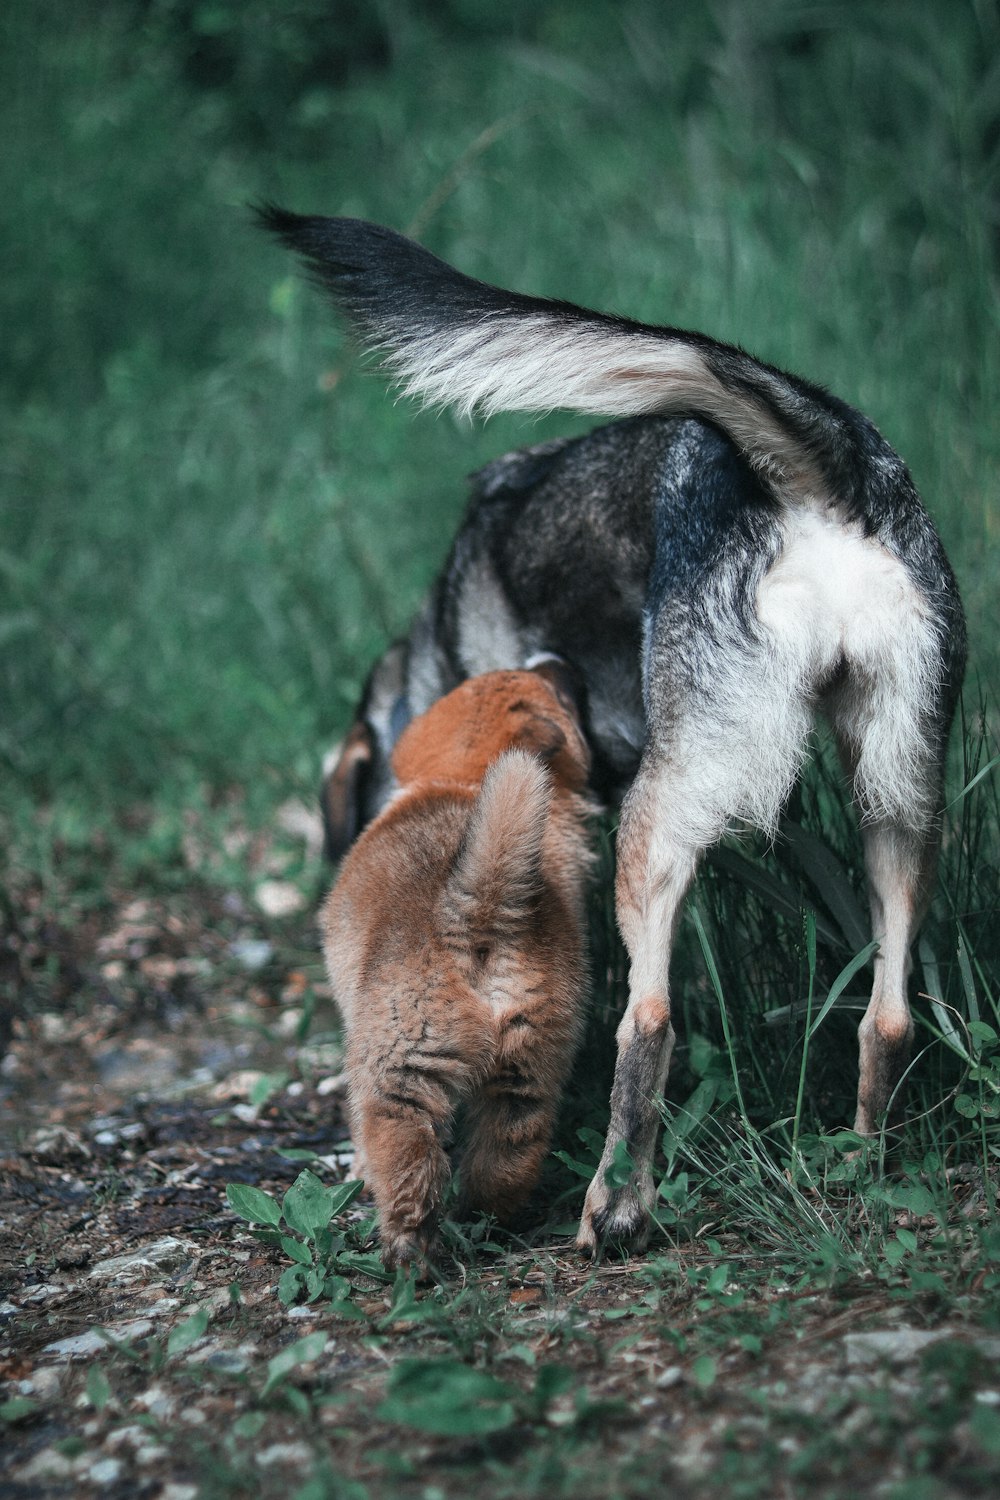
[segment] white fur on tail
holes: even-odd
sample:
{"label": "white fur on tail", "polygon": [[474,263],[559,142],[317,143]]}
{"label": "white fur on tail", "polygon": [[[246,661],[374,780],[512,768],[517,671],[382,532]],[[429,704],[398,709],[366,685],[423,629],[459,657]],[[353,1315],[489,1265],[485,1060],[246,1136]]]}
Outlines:
{"label": "white fur on tail", "polygon": [[[511,312],[487,314],[477,321],[443,321],[439,329],[394,329],[380,341],[379,350],[406,392],[434,405],[451,405],[464,415],[518,410],[539,411],[561,408],[616,417],[686,411],[703,414],[730,434],[754,468],[781,498],[792,503],[827,499],[825,482],[800,441],[779,422],[765,401],[726,386],[708,367],[700,351],[680,338],[605,326],[601,321],[568,323],[554,314]],[[760,366],[762,381],[771,378]]]}

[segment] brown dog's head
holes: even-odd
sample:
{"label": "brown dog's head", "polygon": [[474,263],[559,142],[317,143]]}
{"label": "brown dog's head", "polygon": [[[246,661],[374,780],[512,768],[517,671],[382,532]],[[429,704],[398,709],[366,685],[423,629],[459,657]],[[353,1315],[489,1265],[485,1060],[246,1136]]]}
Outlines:
{"label": "brown dog's head", "polygon": [[466,680],[406,727],[392,754],[392,766],[401,787],[423,782],[479,785],[490,765],[505,751],[518,748],[542,760],[549,768],[555,787],[580,793],[586,785],[590,764],[589,752],[578,719],[568,674],[559,662],[548,659],[533,669],[496,671]]}

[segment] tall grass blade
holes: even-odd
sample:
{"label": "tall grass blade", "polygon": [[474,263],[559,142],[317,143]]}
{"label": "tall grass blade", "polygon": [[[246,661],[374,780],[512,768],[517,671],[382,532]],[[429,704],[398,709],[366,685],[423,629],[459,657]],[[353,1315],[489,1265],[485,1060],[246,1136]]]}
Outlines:
{"label": "tall grass blade", "polygon": [[796,861],[841,928],[844,938],[853,951],[857,951],[868,941],[870,926],[843,864],[828,846],[814,834],[797,823],[789,821],[782,825],[783,838]]}
{"label": "tall grass blade", "polygon": [[834,981],[820,1010],[807,1033],[807,1040],[811,1038],[819,1028],[848,985],[858,972],[866,966],[877,951],[879,946],[878,940],[872,938],[842,970]]}
{"label": "tall grass blade", "polygon": [[[747,857],[728,847],[719,847],[710,852],[707,861],[710,865],[725,872],[762,897],[778,911],[794,920],[797,926],[801,919],[802,901],[793,887]],[[843,936],[821,913],[816,913],[816,936],[830,947],[841,948],[847,946]]]}

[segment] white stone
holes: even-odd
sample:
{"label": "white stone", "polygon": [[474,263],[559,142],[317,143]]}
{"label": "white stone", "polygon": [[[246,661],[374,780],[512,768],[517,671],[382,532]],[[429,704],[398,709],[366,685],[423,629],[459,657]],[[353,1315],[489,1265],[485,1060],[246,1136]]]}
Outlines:
{"label": "white stone", "polygon": [[277,1443],[259,1452],[256,1456],[256,1463],[262,1467],[270,1467],[276,1464],[304,1464],[310,1462],[312,1457],[312,1451],[305,1443]]}
{"label": "white stone", "polygon": [[20,1382],[22,1393],[26,1395],[35,1395],[43,1399],[47,1399],[57,1396],[62,1383],[62,1371],[54,1366],[46,1366],[35,1369],[30,1379]]}
{"label": "white stone", "polygon": [[275,918],[280,918],[296,914],[304,909],[307,903],[304,894],[292,882],[272,879],[259,882],[255,889],[254,896],[256,903],[266,915]]}
{"label": "white stone", "polygon": [[122,1467],[120,1461],[110,1458],[100,1460],[94,1464],[86,1474],[86,1479],[93,1484],[106,1485],[114,1483],[120,1476]]}
{"label": "white stone", "polygon": [[16,1472],[16,1477],[23,1482],[30,1483],[38,1480],[67,1478],[73,1473],[73,1464],[67,1457],[53,1448],[48,1448],[37,1453],[29,1462]]}
{"label": "white stone", "polygon": [[109,1279],[116,1278],[131,1279],[150,1269],[169,1270],[178,1267],[193,1259],[197,1252],[195,1244],[169,1236],[149,1243],[130,1253],[113,1257],[94,1266],[89,1274],[90,1279]]}
{"label": "white stone", "polygon": [[[112,1346],[98,1329],[92,1329],[83,1334],[56,1341],[44,1347],[41,1353],[50,1354],[62,1359],[70,1359],[108,1351]],[[118,1342],[126,1342],[143,1337],[151,1331],[153,1324],[148,1318],[121,1325],[112,1326],[107,1329],[108,1336]]]}
{"label": "white stone", "polygon": [[154,1384],[145,1391],[138,1394],[133,1400],[132,1404],[150,1413],[161,1420],[167,1420],[172,1416],[176,1406],[176,1398],[162,1384]]}

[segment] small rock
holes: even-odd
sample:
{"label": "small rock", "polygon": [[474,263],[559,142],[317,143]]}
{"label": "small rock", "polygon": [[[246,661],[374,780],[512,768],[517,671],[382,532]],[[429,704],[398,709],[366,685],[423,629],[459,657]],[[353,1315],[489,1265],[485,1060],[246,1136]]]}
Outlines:
{"label": "small rock", "polygon": [[37,1453],[29,1462],[16,1472],[16,1477],[24,1483],[30,1483],[41,1480],[69,1478],[73,1471],[72,1462],[64,1455],[53,1448],[46,1448]]}
{"label": "small rock", "polygon": [[58,1395],[62,1382],[62,1371],[54,1366],[43,1366],[34,1370],[30,1379],[20,1382],[22,1393],[28,1395],[33,1395],[42,1399],[51,1399]]}
{"label": "small rock", "polygon": [[312,1451],[305,1443],[277,1443],[257,1453],[255,1462],[262,1467],[270,1467],[276,1464],[294,1464],[301,1465],[309,1463],[312,1457]]}
{"label": "small rock", "polygon": [[270,961],[274,951],[272,944],[266,940],[238,939],[229,944],[229,954],[247,970],[252,972],[261,969]]}
{"label": "small rock", "polygon": [[149,1442],[149,1434],[145,1428],[137,1424],[131,1424],[118,1427],[109,1433],[105,1441],[105,1447],[113,1452],[124,1446],[136,1448]]}
{"label": "small rock", "polygon": [[29,1140],[28,1147],[29,1153],[41,1160],[55,1159],[59,1160],[69,1157],[90,1158],[92,1153],[89,1148],[80,1137],[63,1126],[54,1125],[43,1127],[33,1133]]}
{"label": "small rock", "polygon": [[147,1466],[166,1457],[168,1453],[167,1447],[161,1444],[148,1443],[144,1446],[136,1449],[135,1455],[136,1463],[141,1466]]}
{"label": "small rock", "polygon": [[92,1483],[99,1485],[109,1485],[117,1481],[120,1476],[122,1467],[120,1461],[112,1458],[106,1458],[97,1461],[86,1473],[84,1477]]}
{"label": "small rock", "polygon": [[656,1379],[654,1383],[658,1389],[668,1389],[680,1383],[683,1378],[683,1369],[678,1365],[672,1365],[665,1369]]}
{"label": "small rock", "polygon": [[24,1304],[33,1306],[41,1304],[65,1292],[65,1288],[56,1284],[45,1283],[32,1287],[24,1293]]}
{"label": "small rock", "polygon": [[1000,1337],[979,1336],[969,1340],[962,1330],[947,1328],[924,1330],[907,1327],[895,1329],[849,1334],[844,1337],[844,1345],[848,1366],[855,1368],[870,1366],[880,1363],[904,1364],[914,1361],[928,1346],[944,1340],[955,1339],[970,1343],[988,1359],[1000,1359]]}
{"label": "small rock", "polygon": [[115,1256],[94,1266],[89,1273],[90,1279],[133,1279],[148,1270],[173,1270],[193,1259],[197,1248],[191,1243],[169,1236],[145,1245],[140,1249],[124,1255]]}
{"label": "small rock", "polygon": [[162,1421],[169,1420],[173,1415],[176,1405],[176,1399],[163,1385],[155,1384],[137,1395],[133,1400],[133,1404]]}
{"label": "small rock", "polygon": [[[107,1351],[111,1346],[99,1330],[92,1329],[83,1334],[56,1341],[44,1347],[41,1352],[63,1359],[70,1359]],[[146,1336],[152,1330],[153,1324],[148,1318],[108,1328],[107,1332],[115,1341],[126,1342]]]}
{"label": "small rock", "polygon": [[343,1091],[346,1087],[347,1074],[342,1072],[331,1076],[328,1076],[320,1080],[316,1087],[317,1094],[324,1096]]}
{"label": "small rock", "polygon": [[306,907],[306,898],[298,888],[289,881],[277,880],[264,880],[255,887],[254,896],[255,902],[268,917],[279,918],[295,915]]}
{"label": "small rock", "polygon": [[136,1310],[136,1317],[153,1319],[165,1316],[181,1306],[181,1299],[164,1295],[156,1299],[151,1305]]}

